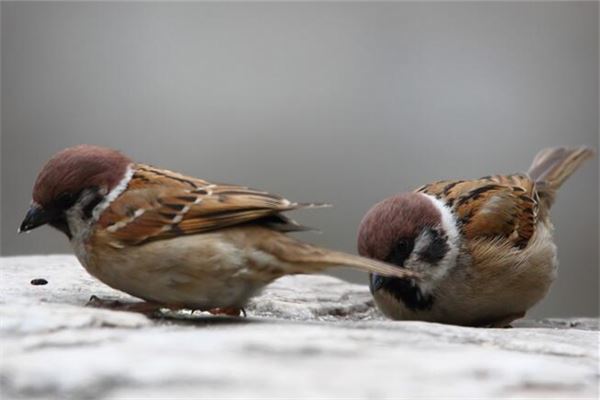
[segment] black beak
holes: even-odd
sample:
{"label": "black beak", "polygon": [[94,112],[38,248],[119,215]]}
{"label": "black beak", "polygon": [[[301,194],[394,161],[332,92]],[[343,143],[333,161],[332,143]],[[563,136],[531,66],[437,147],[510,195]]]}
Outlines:
{"label": "black beak", "polygon": [[55,213],[51,211],[46,210],[40,206],[33,204],[30,208],[27,213],[18,230],[19,233],[26,232],[38,227],[46,224],[52,221],[55,217]]}
{"label": "black beak", "polygon": [[369,284],[370,290],[372,294],[379,290],[385,284],[386,278],[386,277],[375,274],[369,274]]}

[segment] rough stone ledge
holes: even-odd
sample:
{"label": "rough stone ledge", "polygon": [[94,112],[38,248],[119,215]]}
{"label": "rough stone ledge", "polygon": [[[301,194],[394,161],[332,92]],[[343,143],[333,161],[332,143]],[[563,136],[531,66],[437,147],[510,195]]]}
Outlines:
{"label": "rough stone ledge", "polygon": [[[419,322],[385,320],[375,309],[367,288],[324,276],[300,276],[283,278],[272,285],[248,307],[249,318],[234,319],[209,316],[204,313],[165,313],[164,318],[152,320],[138,314],[83,307],[91,295],[130,301],[135,299],[104,286],[87,275],[72,256],[0,257],[0,392],[3,398],[239,398],[243,397],[280,398],[348,398],[450,397],[489,398],[535,397],[598,398],[598,318],[531,320],[520,321],[514,329],[478,329]],[[49,283],[44,286],[32,286],[30,280],[43,277]]]}

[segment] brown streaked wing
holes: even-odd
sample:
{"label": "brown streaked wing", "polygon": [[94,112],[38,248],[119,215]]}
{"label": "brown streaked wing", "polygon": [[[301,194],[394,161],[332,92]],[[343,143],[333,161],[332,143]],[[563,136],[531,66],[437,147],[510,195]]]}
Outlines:
{"label": "brown streaked wing", "polygon": [[424,186],[417,190],[437,197],[453,210],[466,238],[485,237],[500,237],[509,240],[517,247],[522,247],[526,246],[535,229],[537,214],[537,206],[534,183],[524,175],[516,174],[506,176],[496,175],[468,181],[457,180],[442,181]]}
{"label": "brown streaked wing", "polygon": [[163,169],[156,168],[149,165],[141,164],[136,164],[134,167],[135,172],[128,186],[129,190],[141,188],[146,188],[150,186],[161,186],[165,185],[171,187],[196,188],[208,185],[209,182],[197,178],[191,177],[175,172]]}
{"label": "brown streaked wing", "polygon": [[[249,222],[271,216],[277,217],[278,213],[313,205],[293,203],[279,196],[241,186],[222,184],[215,184],[169,171],[143,166],[138,166],[126,191],[114,201],[103,213],[99,223],[116,241],[129,244],[139,244],[154,240],[166,239],[175,236],[200,233]],[[290,222],[285,217],[281,217],[282,221]]]}

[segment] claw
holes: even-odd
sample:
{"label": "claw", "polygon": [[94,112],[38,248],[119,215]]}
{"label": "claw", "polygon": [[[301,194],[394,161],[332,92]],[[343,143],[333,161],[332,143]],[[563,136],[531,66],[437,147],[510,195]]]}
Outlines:
{"label": "claw", "polygon": [[214,315],[222,315],[226,316],[239,317],[241,313],[245,318],[246,314],[246,311],[242,308],[228,307],[224,307],[222,308],[215,308],[208,310],[208,312]]}
{"label": "claw", "polygon": [[118,300],[110,300],[102,299],[94,295],[92,295],[86,304],[86,306],[113,310],[118,311],[125,311],[141,313],[147,316],[154,316],[158,313],[160,309],[166,306],[157,303],[145,302],[126,303]]}

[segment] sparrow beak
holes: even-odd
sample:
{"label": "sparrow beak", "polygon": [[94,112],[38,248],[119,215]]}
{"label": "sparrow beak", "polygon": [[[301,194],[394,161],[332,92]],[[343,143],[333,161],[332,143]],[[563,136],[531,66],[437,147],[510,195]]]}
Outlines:
{"label": "sparrow beak", "polygon": [[28,211],[18,230],[18,233],[26,232],[50,222],[54,219],[55,213],[44,209],[37,204],[33,204]]}
{"label": "sparrow beak", "polygon": [[386,279],[385,277],[375,274],[369,274],[369,284],[370,290],[372,294],[379,290],[384,284]]}

